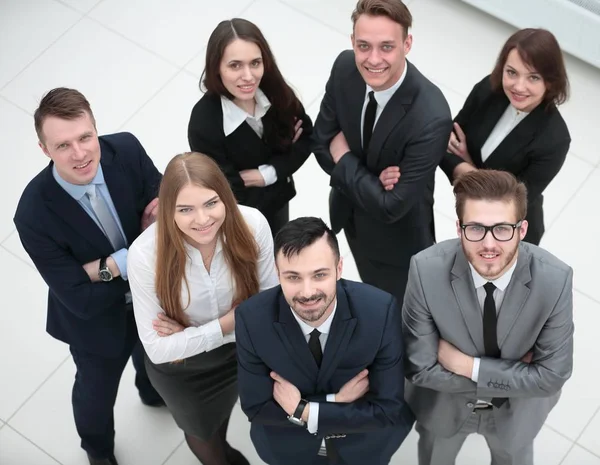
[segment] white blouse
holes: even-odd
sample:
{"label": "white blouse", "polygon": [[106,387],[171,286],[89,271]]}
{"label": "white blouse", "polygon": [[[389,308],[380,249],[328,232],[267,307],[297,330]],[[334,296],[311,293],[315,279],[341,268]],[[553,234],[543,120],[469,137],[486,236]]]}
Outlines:
{"label": "white blouse", "polygon": [[[233,277],[226,263],[221,241],[218,241],[209,274],[205,268],[199,250],[186,243],[187,256],[186,273],[190,294],[189,298],[185,284],[182,283],[182,305],[189,304],[185,311],[191,325],[183,331],[166,337],[159,336],[151,324],[163,310],[160,305],[155,289],[156,239],[156,223],[144,231],[128,249],[128,274],[133,300],[134,312],[140,339],[151,361],[156,364],[170,362],[183,359],[212,350],[235,340],[234,332],[223,335],[218,319],[230,311],[232,307],[234,290]],[[259,248],[258,269],[260,291],[279,285],[274,261],[272,236],[267,220],[257,209],[240,205],[240,211],[254,235]]]}
{"label": "white blouse", "polygon": [[510,104],[496,124],[483,146],[482,145],[481,154],[482,162],[485,162],[487,159],[508,135],[529,113],[518,110]]}

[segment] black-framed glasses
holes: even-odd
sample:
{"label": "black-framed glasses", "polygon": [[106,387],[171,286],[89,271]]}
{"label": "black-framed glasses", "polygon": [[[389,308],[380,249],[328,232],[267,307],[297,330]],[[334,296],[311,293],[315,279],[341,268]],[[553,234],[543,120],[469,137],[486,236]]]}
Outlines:
{"label": "black-framed glasses", "polygon": [[460,226],[466,239],[471,242],[478,242],[484,239],[488,232],[491,232],[493,237],[498,241],[503,242],[509,241],[513,239],[515,231],[518,228],[522,225],[522,220],[514,224],[508,223],[501,223],[490,226],[481,225],[476,223],[464,224],[461,222]]}

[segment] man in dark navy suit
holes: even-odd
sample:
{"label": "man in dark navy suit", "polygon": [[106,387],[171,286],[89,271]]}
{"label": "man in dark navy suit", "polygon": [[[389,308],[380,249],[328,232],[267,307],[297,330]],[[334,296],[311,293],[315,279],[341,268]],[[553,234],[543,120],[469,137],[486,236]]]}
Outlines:
{"label": "man in dark navy suit", "polygon": [[45,95],[34,115],[35,126],[41,149],[52,161],[26,187],[19,202],[14,220],[22,243],[49,288],[47,330],[49,334],[69,345],[77,370],[72,396],[75,421],[82,445],[92,465],[115,465],[113,409],[121,376],[130,355],[136,369],[136,385],[143,403],[152,406],[164,405],[162,400],[151,385],[144,369],[142,349],[138,339],[127,279],[127,248],[156,217],[158,202],[157,196],[161,175],[137,139],[127,132],[98,137],[94,117],[88,102],[82,94],[73,89],[57,88]]}
{"label": "man in dark navy suit", "polygon": [[309,465],[314,464],[383,465],[388,463],[411,429],[414,417],[404,400],[403,353],[400,312],[393,296],[369,285],[341,279],[342,263],[335,234],[319,219],[308,217],[291,221],[280,230],[275,239],[275,256],[281,285],[261,293],[242,303],[236,310],[236,336],[239,366],[238,377],[241,405],[252,424],[251,436],[260,458],[270,465]]}

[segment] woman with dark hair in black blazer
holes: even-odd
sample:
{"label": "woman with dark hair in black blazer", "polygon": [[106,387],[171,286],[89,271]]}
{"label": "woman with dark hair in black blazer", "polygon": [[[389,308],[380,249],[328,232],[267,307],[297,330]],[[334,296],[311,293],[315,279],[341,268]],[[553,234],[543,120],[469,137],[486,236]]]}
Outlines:
{"label": "woman with dark hair in black blazer", "polygon": [[557,174],[564,163],[571,141],[569,131],[557,107],[566,101],[568,94],[568,80],[561,50],[554,36],[548,31],[541,29],[523,29],[512,35],[504,45],[492,74],[475,85],[463,107],[454,120],[454,130],[451,134],[446,155],[440,165],[452,183],[462,173],[476,169],[485,168],[509,171],[526,184],[528,191],[528,210],[527,219],[529,228],[524,240],[538,245],[544,232],[543,205],[543,191]]}
{"label": "woman with dark hair in black blazer", "polygon": [[209,37],[203,83],[207,92],[193,108],[188,128],[188,137],[191,150],[208,155],[218,163],[228,179],[239,203],[256,208],[262,212],[269,222],[273,236],[289,219],[289,202],[296,194],[292,174],[298,170],[310,155],[310,136],[312,132],[312,123],[299,100],[281,75],[269,46],[258,27],[251,22],[241,19],[233,19],[220,23]]}

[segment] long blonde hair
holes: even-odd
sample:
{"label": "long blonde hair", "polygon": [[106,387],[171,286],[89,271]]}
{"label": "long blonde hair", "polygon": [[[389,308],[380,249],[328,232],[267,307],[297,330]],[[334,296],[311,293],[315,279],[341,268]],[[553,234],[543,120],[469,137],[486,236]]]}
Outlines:
{"label": "long blonde hair", "polygon": [[155,289],[162,308],[168,316],[186,327],[190,324],[184,311],[189,305],[189,299],[184,307],[181,295],[182,284],[184,282],[190,296],[189,286],[185,272],[187,257],[184,235],[175,222],[176,201],[180,191],[190,184],[215,191],[225,205],[226,217],[218,233],[222,240],[225,259],[234,279],[235,287],[233,302],[240,302],[259,292],[259,283],[257,265],[259,250],[253,235],[240,212],[233,193],[226,178],[216,163],[209,157],[203,154],[191,152],[175,156],[168,164],[161,183],[159,194],[159,206],[157,218],[157,249]]}

